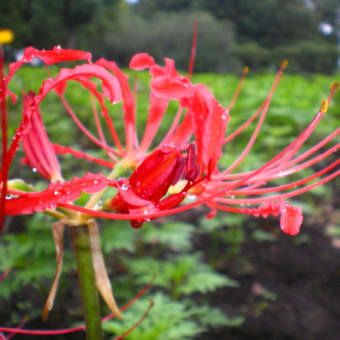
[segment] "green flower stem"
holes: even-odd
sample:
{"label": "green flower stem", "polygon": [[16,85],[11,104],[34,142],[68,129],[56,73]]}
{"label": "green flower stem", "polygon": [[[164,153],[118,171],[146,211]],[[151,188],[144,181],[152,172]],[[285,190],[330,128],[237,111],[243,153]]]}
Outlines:
{"label": "green flower stem", "polygon": [[76,256],[79,282],[82,300],[86,331],[86,340],[102,340],[102,329],[100,317],[101,317],[99,300],[97,291],[90,247],[88,229],[87,225],[81,225],[83,226],[72,227],[72,232],[73,240]]}

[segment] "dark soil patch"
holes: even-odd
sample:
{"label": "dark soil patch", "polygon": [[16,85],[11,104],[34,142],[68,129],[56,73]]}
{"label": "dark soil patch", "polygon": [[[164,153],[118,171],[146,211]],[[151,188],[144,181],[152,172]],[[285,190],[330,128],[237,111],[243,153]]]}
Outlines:
{"label": "dark soil patch", "polygon": [[[340,250],[331,246],[331,240],[325,236],[318,226],[309,227],[305,226],[303,232],[306,241],[302,244],[296,244],[298,239],[281,234],[276,242],[265,242],[247,241],[242,246],[241,256],[230,263],[221,264],[220,271],[240,281],[240,288],[220,290],[213,295],[213,305],[231,313],[238,311],[247,318],[245,322],[241,328],[229,328],[213,331],[199,339],[268,340],[299,340],[303,339],[312,340],[321,339],[336,340],[340,339]],[[271,295],[261,294],[263,288],[275,294],[276,298]]]}

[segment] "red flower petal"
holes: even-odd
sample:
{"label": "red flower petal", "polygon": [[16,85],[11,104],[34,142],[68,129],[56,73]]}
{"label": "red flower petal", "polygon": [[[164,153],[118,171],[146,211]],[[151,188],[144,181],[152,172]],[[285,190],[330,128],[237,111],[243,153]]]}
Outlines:
{"label": "red flower petal", "polygon": [[24,96],[24,116],[26,116],[30,124],[30,129],[22,137],[22,142],[26,157],[24,161],[46,178],[55,181],[61,179],[61,172],[58,160],[48,137],[39,111],[34,104],[34,97],[33,93]]}
{"label": "red flower petal", "polygon": [[85,60],[90,64],[92,56],[91,53],[78,50],[63,49],[57,46],[50,50],[38,50],[32,47],[28,47],[24,50],[24,54],[21,60],[17,62],[11,63],[9,67],[9,73],[7,79],[6,79],[8,83],[15,73],[23,64],[28,63],[35,58],[39,58],[43,60],[46,65],[49,65],[61,62],[70,61],[81,60]]}
{"label": "red flower petal", "polygon": [[229,117],[227,110],[222,107],[216,100],[211,92],[204,86],[199,84],[195,86],[195,94],[191,97],[183,99],[181,102],[183,106],[189,108],[195,123],[195,130],[197,149],[197,157],[199,166],[208,173],[215,170],[219,159],[222,153],[223,140]]}
{"label": "red flower petal", "polygon": [[165,76],[154,77],[151,82],[151,89],[154,95],[160,97],[168,99],[179,99],[184,97],[188,97],[193,95],[194,91],[188,82],[184,77],[180,77],[174,78],[167,75]]}
{"label": "red flower petal", "polygon": [[143,161],[130,177],[129,181],[132,188],[137,195],[144,199],[156,202],[160,200],[166,193],[170,185],[174,184],[174,180],[178,177],[178,173],[183,171],[182,162],[183,164],[183,158],[180,152],[173,148],[166,148],[164,147],[153,152]]}
{"label": "red flower petal", "polygon": [[43,192],[26,193],[19,198],[5,199],[5,214],[9,215],[30,214],[36,212],[44,211],[48,209],[55,209],[59,204],[73,201],[79,197],[83,191],[89,193],[95,193],[101,190],[111,183],[104,175],[88,173],[88,174],[81,178],[75,177],[70,181],[66,182],[59,182],[50,184]]}
{"label": "red flower petal", "polygon": [[94,64],[89,65],[85,64],[83,65],[79,65],[72,69],[61,69],[57,77],[55,78],[47,79],[43,84],[40,89],[39,94],[36,98],[36,102],[38,106],[45,96],[53,89],[68,80],[73,79],[81,82],[83,76],[88,77],[94,77],[102,80],[104,90],[106,95],[111,103],[115,103],[121,100],[122,96],[120,86],[118,80],[110,73],[102,67]]}
{"label": "red flower petal", "polygon": [[126,179],[122,179],[117,183],[120,196],[129,206],[136,207],[142,207],[151,204],[152,202],[144,199],[139,196],[133,191],[129,182],[130,181]]}
{"label": "red flower petal", "polygon": [[142,70],[146,68],[150,68],[155,65],[154,58],[147,53],[138,53],[133,56],[129,64],[129,66],[131,69],[138,70]]}

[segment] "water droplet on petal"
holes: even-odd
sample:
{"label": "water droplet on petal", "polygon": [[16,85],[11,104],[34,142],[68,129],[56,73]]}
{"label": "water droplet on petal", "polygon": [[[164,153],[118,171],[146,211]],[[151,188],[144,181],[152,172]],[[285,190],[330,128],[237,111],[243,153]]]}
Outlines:
{"label": "water droplet on petal", "polygon": [[32,170],[34,173],[38,171],[37,168],[32,168]]}
{"label": "water droplet on petal", "polygon": [[125,191],[128,190],[128,185],[124,183],[121,187],[121,189]]}
{"label": "water droplet on petal", "polygon": [[54,192],[54,195],[58,195],[59,193],[56,189]]}
{"label": "water droplet on petal", "polygon": [[282,231],[291,235],[295,235],[298,234],[303,220],[302,209],[298,207],[291,206],[289,203],[285,202],[282,207],[281,210],[280,226]]}

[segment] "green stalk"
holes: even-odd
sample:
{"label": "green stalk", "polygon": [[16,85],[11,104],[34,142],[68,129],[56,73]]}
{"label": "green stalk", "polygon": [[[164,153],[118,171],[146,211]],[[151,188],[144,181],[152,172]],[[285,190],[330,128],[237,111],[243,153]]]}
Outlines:
{"label": "green stalk", "polygon": [[82,226],[72,227],[72,233],[74,246],[76,255],[78,275],[83,307],[86,330],[86,340],[102,340],[102,329],[100,317],[101,317],[99,300],[97,290],[90,246],[88,228],[86,224]]}

